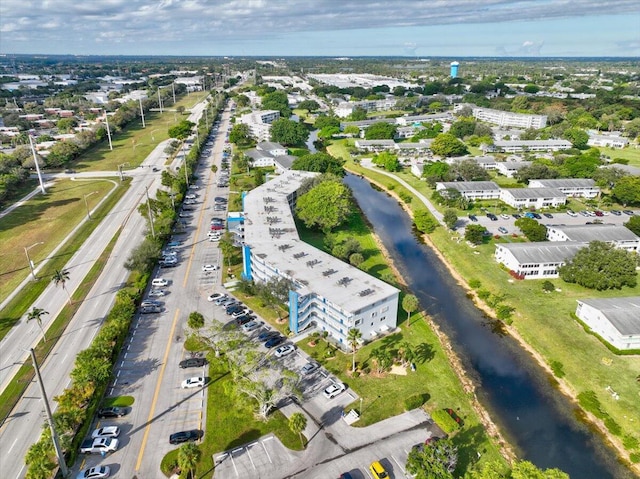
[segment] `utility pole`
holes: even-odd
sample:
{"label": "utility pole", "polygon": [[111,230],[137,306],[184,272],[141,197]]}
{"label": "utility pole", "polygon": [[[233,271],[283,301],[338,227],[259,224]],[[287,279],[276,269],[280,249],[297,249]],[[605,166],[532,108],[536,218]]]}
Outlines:
{"label": "utility pole", "polygon": [[36,169],[42,194],[46,194],[45,186],[44,185],[42,175],[40,170],[38,161],[33,141],[31,134],[28,135],[29,139],[30,145],[32,152]]}
{"label": "utility pole", "polygon": [[84,201],[86,209],[88,219],[91,219],[90,211],[88,206],[87,197],[88,197],[94,194],[98,193],[98,191],[94,191],[83,195],[84,197]]}
{"label": "utility pole", "polygon": [[145,187],[147,199],[148,212],[152,236],[155,240],[155,236],[154,223],[152,213],[150,205],[150,200],[148,192],[148,187]]}
{"label": "utility pole", "polygon": [[111,151],[113,150],[112,141],[109,124],[108,119],[108,114],[106,110],[105,111],[105,115],[106,125],[108,137],[109,146]]}
{"label": "utility pole", "polygon": [[61,473],[63,477],[67,477],[69,473],[62,451],[57,433],[55,427],[51,411],[37,362],[34,350],[31,347],[30,352],[34,368],[41,393],[48,421],[52,436],[52,439]]}
{"label": "utility pole", "polygon": [[141,113],[142,124],[143,128],[146,128],[143,108],[141,98],[139,98],[140,113]]}
{"label": "utility pole", "polygon": [[158,95],[158,99],[160,112],[162,115],[163,111],[162,106],[162,101],[160,93],[160,89],[159,86],[157,91]]}
{"label": "utility pole", "polygon": [[183,162],[185,170],[185,177],[187,189],[190,186],[188,177],[187,168],[186,155],[186,151],[184,147],[185,146],[185,142],[183,139],[183,146],[182,144],[183,154]]}
{"label": "utility pole", "polygon": [[44,242],[38,242],[28,247],[24,247],[25,252],[31,272],[33,279],[36,280],[37,278],[35,274],[34,265],[34,264],[29,255],[28,251],[32,248],[39,245],[44,244]]}
{"label": "utility pole", "polygon": [[176,103],[175,88],[175,82],[172,82],[173,101],[174,105]]}

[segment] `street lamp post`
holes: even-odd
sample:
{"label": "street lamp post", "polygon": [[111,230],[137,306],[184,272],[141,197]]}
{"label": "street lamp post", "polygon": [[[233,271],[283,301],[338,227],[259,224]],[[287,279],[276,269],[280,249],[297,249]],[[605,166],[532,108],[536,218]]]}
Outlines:
{"label": "street lamp post", "polygon": [[151,208],[149,195],[148,191],[148,187],[145,187],[146,194],[147,200],[147,204],[149,219],[152,236],[155,240],[155,233],[154,222]]}
{"label": "street lamp post", "polygon": [[105,118],[107,131],[109,146],[111,151],[113,150],[111,134],[108,119],[108,114],[106,110],[105,111]]}
{"label": "street lamp post", "polygon": [[87,218],[90,219],[91,219],[90,211],[88,206],[87,197],[88,197],[94,194],[98,193],[98,191],[94,191],[83,195],[86,209],[87,213]]}
{"label": "street lamp post", "polygon": [[123,181],[123,177],[122,168],[130,163],[126,162],[122,164],[120,164],[118,166],[118,171],[120,178],[121,183]]}
{"label": "street lamp post", "polygon": [[140,114],[141,112],[142,126],[144,128],[146,128],[144,114],[143,106],[142,103],[141,98],[139,98]]}
{"label": "street lamp post", "polygon": [[44,244],[44,242],[38,242],[28,247],[24,247],[25,252],[31,272],[33,279],[37,279],[34,269],[34,264],[31,259],[28,252],[30,249],[36,246]]}
{"label": "street lamp post", "polygon": [[45,187],[44,185],[42,175],[39,166],[38,158],[37,157],[36,152],[31,134],[28,135],[28,136],[34,160],[36,170],[38,177],[41,190],[43,194],[46,194]]}
{"label": "street lamp post", "polygon": [[162,101],[160,93],[160,89],[158,86],[158,99],[160,112],[161,114],[163,113],[162,102]]}

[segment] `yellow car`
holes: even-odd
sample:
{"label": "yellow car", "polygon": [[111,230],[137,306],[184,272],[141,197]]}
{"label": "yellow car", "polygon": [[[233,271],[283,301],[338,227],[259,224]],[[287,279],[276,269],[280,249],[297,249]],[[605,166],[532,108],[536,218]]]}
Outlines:
{"label": "yellow car", "polygon": [[370,466],[370,471],[375,479],[384,479],[389,477],[387,473],[382,465],[379,461],[374,461]]}

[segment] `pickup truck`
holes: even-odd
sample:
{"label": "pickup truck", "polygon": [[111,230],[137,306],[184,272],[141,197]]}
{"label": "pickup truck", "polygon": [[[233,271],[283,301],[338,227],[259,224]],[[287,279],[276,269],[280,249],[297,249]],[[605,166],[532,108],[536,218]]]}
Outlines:
{"label": "pickup truck", "polygon": [[87,439],[83,441],[80,447],[80,453],[87,454],[97,454],[108,453],[116,451],[118,447],[118,439],[107,437],[100,437],[93,439]]}

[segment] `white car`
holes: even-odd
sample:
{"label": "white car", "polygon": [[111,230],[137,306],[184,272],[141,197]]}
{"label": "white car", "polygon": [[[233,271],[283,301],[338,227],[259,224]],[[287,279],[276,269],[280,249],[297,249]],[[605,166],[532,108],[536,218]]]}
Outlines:
{"label": "white car", "polygon": [[166,295],[166,294],[165,290],[158,289],[154,289],[149,292],[148,297],[162,297]]}
{"label": "white car", "polygon": [[107,479],[110,475],[110,470],[109,466],[96,466],[80,471],[76,477],[76,479]]}
{"label": "white car", "polygon": [[346,386],[342,383],[339,382],[335,383],[335,382],[325,389],[323,393],[324,395],[327,399],[331,399],[335,397],[341,393],[346,389]]}
{"label": "white car", "polygon": [[275,350],[275,355],[278,359],[279,358],[286,356],[292,353],[295,349],[294,345],[288,344],[286,345],[281,346]]}
{"label": "white car", "polygon": [[205,383],[205,378],[201,376],[197,376],[199,377],[192,377],[187,379],[182,382],[181,386],[183,389],[200,387],[204,387]]}
{"label": "white car", "polygon": [[93,431],[91,435],[92,438],[105,437],[110,437],[117,438],[120,433],[119,427],[115,426],[105,426],[100,428]]}
{"label": "white car", "polygon": [[250,332],[260,327],[261,323],[257,321],[253,320],[251,320],[243,325],[242,328],[244,332]]}
{"label": "white car", "polygon": [[202,266],[202,271],[205,272],[212,272],[220,269],[220,266],[218,265],[206,264]]}
{"label": "white car", "polygon": [[219,242],[221,240],[221,236],[217,235],[219,236],[213,236],[209,237],[209,241],[212,242]]}
{"label": "white car", "polygon": [[152,280],[152,286],[157,287],[161,287],[168,286],[169,283],[167,279],[163,278],[156,278]]}
{"label": "white car", "polygon": [[197,197],[197,195],[192,193],[187,195],[186,194],[185,199],[191,199],[195,200]]}
{"label": "white car", "polygon": [[216,300],[227,297],[226,293],[214,293],[210,295],[209,295],[207,299],[210,302],[216,301]]}
{"label": "white car", "polygon": [[504,214],[500,214],[500,216],[501,218],[506,220],[510,219],[510,216],[506,214],[502,213]]}

